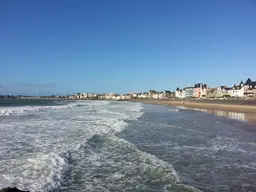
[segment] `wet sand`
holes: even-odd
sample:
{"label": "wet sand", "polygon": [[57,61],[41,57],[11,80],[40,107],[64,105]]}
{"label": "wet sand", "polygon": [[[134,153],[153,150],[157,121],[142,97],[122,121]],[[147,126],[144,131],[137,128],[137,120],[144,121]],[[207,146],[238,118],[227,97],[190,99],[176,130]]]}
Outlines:
{"label": "wet sand", "polygon": [[230,104],[226,104],[210,103],[203,103],[191,101],[178,101],[160,100],[132,100],[135,101],[140,102],[148,104],[154,104],[167,105],[178,106],[182,106],[190,108],[209,109],[213,109],[227,111],[234,112],[251,113],[255,113],[256,116],[256,105],[246,105]]}
{"label": "wet sand", "polygon": [[236,119],[236,120],[248,122],[248,123],[256,125],[256,107],[255,105],[249,106],[251,105],[244,105],[226,104],[206,103],[200,103],[189,101],[175,101],[147,100],[133,100],[135,101],[144,103],[149,104],[167,105],[174,106],[182,106],[187,108],[190,109],[203,111],[208,113],[232,119]]}
{"label": "wet sand", "polygon": [[220,110],[210,109],[206,109],[190,108],[186,108],[188,109],[192,109],[197,111],[206,112],[210,114],[212,114],[221,117],[225,117],[230,119],[234,119],[240,121],[246,122],[251,124],[256,125],[256,113],[250,113],[234,112]]}

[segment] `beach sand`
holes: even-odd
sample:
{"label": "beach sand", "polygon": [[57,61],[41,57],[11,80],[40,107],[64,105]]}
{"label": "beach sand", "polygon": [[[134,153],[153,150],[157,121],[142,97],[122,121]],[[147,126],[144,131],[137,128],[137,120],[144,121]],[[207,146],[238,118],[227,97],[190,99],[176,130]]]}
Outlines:
{"label": "beach sand", "polygon": [[181,106],[195,110],[199,110],[202,111],[219,116],[223,116],[228,118],[240,120],[245,121],[251,124],[256,125],[256,105],[253,104],[251,105],[228,104],[223,104],[225,101],[221,103],[209,103],[205,102],[203,103],[199,102],[187,101],[180,101],[160,100],[149,100],[137,99],[132,101],[137,102],[139,102],[147,104],[168,105],[173,106]]}
{"label": "beach sand", "polygon": [[227,104],[209,103],[204,103],[189,101],[179,101],[161,100],[140,100],[136,99],[138,100],[133,100],[133,101],[145,103],[150,104],[168,105],[175,106],[183,106],[189,108],[208,109],[212,109],[226,111],[232,112],[251,113],[255,113],[256,116],[256,105],[245,105],[231,104]]}

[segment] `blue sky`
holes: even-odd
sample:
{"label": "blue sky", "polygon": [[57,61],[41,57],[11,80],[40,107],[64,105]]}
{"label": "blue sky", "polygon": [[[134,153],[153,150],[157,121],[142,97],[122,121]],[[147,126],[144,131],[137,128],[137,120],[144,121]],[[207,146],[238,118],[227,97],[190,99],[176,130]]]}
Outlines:
{"label": "blue sky", "polygon": [[249,77],[256,81],[256,2],[252,0],[163,0],[134,0],[124,1],[116,0],[74,1],[68,0],[56,1],[46,0],[42,1],[26,0],[1,0],[0,5],[0,24],[1,28],[0,37],[0,94],[65,94],[77,92],[129,92],[146,91],[150,89],[163,90],[173,90],[177,87],[189,86],[199,82],[207,83],[211,87],[223,84],[231,85]]}

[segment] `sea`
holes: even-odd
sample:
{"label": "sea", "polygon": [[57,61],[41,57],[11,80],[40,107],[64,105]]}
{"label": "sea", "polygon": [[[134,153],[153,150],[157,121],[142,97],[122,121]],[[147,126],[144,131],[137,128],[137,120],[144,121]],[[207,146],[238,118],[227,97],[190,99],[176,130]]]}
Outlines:
{"label": "sea", "polygon": [[14,186],[22,190],[28,190],[34,192],[58,192],[122,192],[197,192],[201,191],[210,192],[256,192],[256,126],[245,121],[219,116],[202,111],[198,111],[185,108],[118,101],[70,101],[1,99],[0,104],[0,189],[9,186]]}

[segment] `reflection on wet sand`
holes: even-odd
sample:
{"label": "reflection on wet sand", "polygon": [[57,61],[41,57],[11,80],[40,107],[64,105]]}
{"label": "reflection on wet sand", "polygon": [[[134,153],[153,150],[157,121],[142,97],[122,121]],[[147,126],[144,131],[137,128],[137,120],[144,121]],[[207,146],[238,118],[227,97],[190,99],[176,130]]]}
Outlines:
{"label": "reflection on wet sand", "polygon": [[232,112],[218,110],[208,109],[203,109],[193,108],[193,110],[205,112],[219,116],[228,118],[233,119],[240,121],[242,121],[252,124],[256,125],[256,114],[254,113],[248,113]]}

